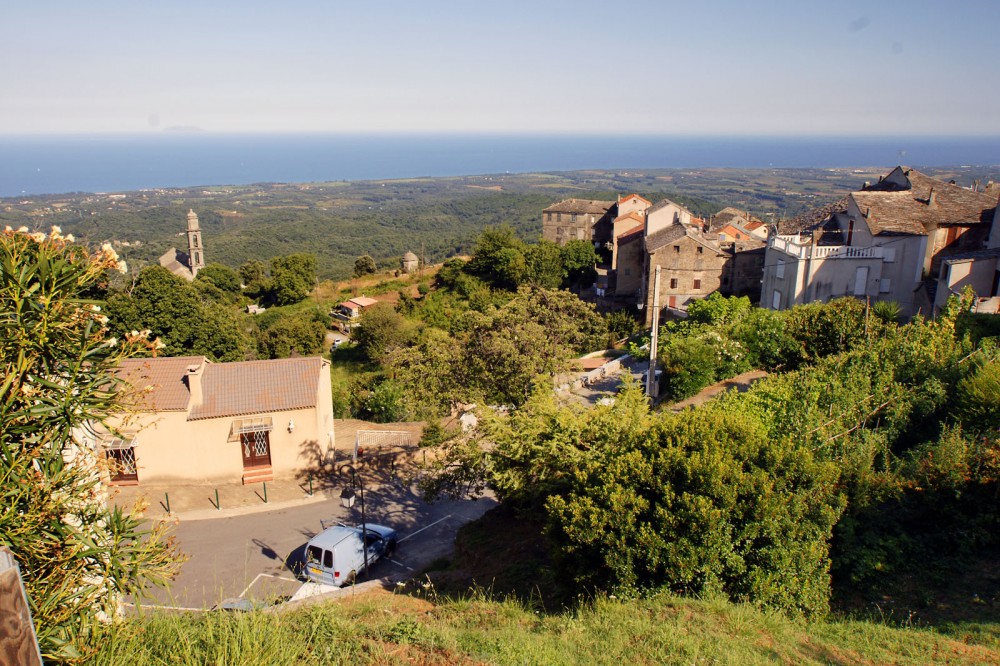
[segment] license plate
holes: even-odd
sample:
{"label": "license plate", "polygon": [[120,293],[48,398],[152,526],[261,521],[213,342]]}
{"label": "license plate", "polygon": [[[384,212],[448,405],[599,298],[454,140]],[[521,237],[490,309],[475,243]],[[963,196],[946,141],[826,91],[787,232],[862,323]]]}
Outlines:
{"label": "license plate", "polygon": [[322,572],[322,570],[317,568],[310,567],[309,569],[311,573],[317,574],[321,574]]}

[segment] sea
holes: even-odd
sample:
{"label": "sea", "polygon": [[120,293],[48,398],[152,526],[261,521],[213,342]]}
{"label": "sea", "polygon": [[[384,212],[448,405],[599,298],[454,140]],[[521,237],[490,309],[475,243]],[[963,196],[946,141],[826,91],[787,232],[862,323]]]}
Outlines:
{"label": "sea", "polygon": [[204,187],[271,182],[296,183],[563,171],[590,169],[621,170],[728,167],[821,168],[914,166],[984,166],[1000,164],[1000,136],[974,137],[899,136],[803,137],[524,135],[392,134],[234,134],[168,133],[125,135],[0,136],[0,198],[76,192],[115,192],[174,187]]}

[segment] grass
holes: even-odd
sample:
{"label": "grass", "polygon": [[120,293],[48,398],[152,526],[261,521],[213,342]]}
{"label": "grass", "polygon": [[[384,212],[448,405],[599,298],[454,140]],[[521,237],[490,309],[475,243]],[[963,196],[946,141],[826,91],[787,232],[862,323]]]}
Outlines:
{"label": "grass", "polygon": [[420,596],[381,591],[360,597],[352,603],[333,603],[283,612],[156,614],[111,625],[98,643],[100,650],[90,664],[378,664],[401,663],[444,664],[768,664],[986,664],[1000,661],[997,646],[971,644],[929,630],[854,621],[808,622],[790,619],[778,613],[716,599],[684,599],[666,594],[638,600],[603,598],[554,614],[545,614],[515,600],[491,600],[480,594],[443,602],[418,586]]}

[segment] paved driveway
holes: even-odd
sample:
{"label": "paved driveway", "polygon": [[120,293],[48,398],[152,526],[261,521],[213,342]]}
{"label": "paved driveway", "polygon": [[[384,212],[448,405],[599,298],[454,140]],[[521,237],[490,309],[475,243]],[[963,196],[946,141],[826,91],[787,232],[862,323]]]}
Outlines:
{"label": "paved driveway", "polygon": [[[301,584],[295,577],[307,541],[325,527],[338,522],[353,524],[361,522],[359,503],[350,511],[341,507],[339,500],[331,500],[259,513],[203,520],[182,521],[175,530],[180,547],[189,557],[170,590],[156,590],[153,604],[193,609],[210,608],[225,599],[240,597],[259,600],[291,596]],[[450,554],[457,529],[497,504],[492,499],[445,501],[430,504],[424,503],[416,489],[391,483],[365,490],[366,521],[388,525],[400,532],[400,544],[392,559],[372,565],[372,578],[415,575],[436,559]]]}

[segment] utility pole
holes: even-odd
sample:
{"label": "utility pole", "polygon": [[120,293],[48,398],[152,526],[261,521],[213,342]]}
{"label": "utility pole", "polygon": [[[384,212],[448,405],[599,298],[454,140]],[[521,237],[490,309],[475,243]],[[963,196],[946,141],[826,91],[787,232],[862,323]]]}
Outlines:
{"label": "utility pole", "polygon": [[650,344],[649,357],[649,364],[646,379],[646,396],[653,400],[658,396],[653,392],[658,393],[658,384],[655,377],[656,369],[656,361],[658,342],[658,331],[660,312],[659,302],[661,271],[661,267],[656,264],[655,271],[653,294],[652,315],[653,317]]}

